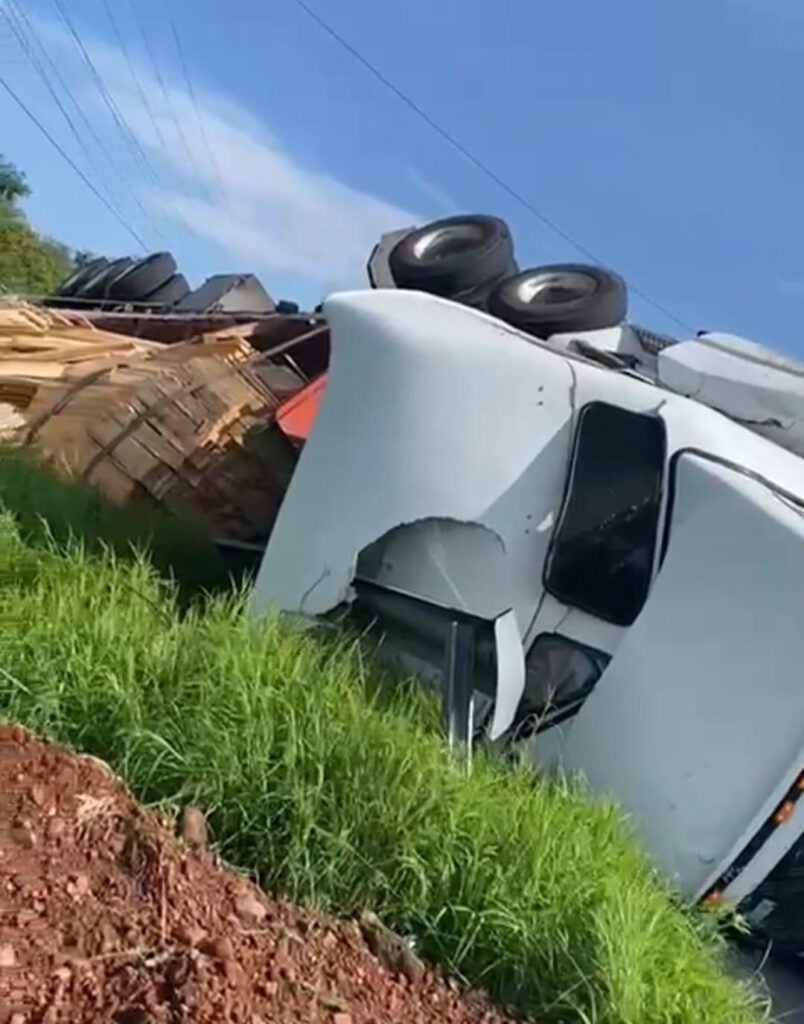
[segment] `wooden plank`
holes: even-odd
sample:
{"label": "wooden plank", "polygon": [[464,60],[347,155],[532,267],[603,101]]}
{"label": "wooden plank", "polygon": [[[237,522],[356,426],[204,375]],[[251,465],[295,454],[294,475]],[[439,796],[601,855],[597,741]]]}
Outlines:
{"label": "wooden plank", "polygon": [[113,454],[116,463],[122,467],[132,481],[140,481],[160,463],[159,459],[140,444],[134,435],[123,433],[125,425],[110,417],[89,426],[89,436],[100,446],[100,450],[106,454],[90,469],[90,463],[85,464],[81,472],[86,479],[98,479],[103,473],[103,462]]}

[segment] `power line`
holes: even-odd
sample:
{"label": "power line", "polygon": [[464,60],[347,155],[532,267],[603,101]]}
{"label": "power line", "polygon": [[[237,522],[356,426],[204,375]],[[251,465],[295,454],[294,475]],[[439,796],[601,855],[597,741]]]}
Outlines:
{"label": "power line", "polygon": [[[102,98],[131,153],[154,182],[158,184],[158,178],[140,144],[107,89],[105,83],[74,25],[64,5],[63,0],[52,0],[86,65]],[[166,241],[165,236],[136,195],[132,192],[132,201],[155,236]]]}
{"label": "power line", "polygon": [[190,163],[195,165],[196,161],[191,151],[182,127],[171,102],[167,88],[154,52],[137,9],[135,0],[129,0],[129,5],[133,14],[148,57],[161,91],[167,108],[183,146],[185,152]]}
{"label": "power line", "polygon": [[150,175],[154,182],[158,181],[156,174],[139,142],[106,87],[105,83],[92,58],[87,50],[66,9],[62,0],[52,0],[88,69],[104,102],[130,151],[134,157]]}
{"label": "power line", "polygon": [[36,40],[43,55],[46,59],[59,85],[65,94],[69,96],[79,116],[114,172],[126,189],[130,189],[130,184],[109,152],[92,121],[85,112],[82,105],[75,99],[69,86],[64,79],[37,32],[35,27],[22,9],[12,0],[7,1],[14,4],[18,21],[24,22],[32,38]]}
{"label": "power line", "polygon": [[120,29],[119,24],[113,12],[110,0],[102,0],[117,43],[123,55],[143,106],[146,111],[153,126],[156,134],[163,149],[167,148],[165,139],[152,107],[142,84],[134,62],[131,57],[125,38]]}
{"label": "power line", "polygon": [[[102,177],[102,173],[84,136],[79,130],[69,111],[63,103],[49,76],[46,68],[36,52],[35,46],[26,39],[24,28],[27,24],[33,38],[38,42],[44,56],[49,61],[65,92],[70,93],[45,48],[37,36],[25,14],[16,5],[13,0],[7,0],[6,9],[0,8],[2,14],[18,41],[20,46],[40,76],[52,98],[65,119],[76,141],[96,174]],[[122,217],[119,206],[111,197],[109,205],[113,205],[118,215]],[[73,99],[76,108],[80,109]]]}
{"label": "power line", "polygon": [[170,3],[168,1],[167,15],[178,55],[184,79],[195,113],[202,139],[208,155],[209,161],[222,195],[231,208],[227,189],[207,133],[205,124],[201,114],[185,55]]}
{"label": "power line", "polygon": [[[477,169],[534,216],[547,228],[596,265],[601,265],[602,261],[581,243],[576,240],[517,190],[510,185],[480,158],[472,152],[436,121],[402,90],[389,79],[369,60],[303,0],[292,1],[327,34],[351,55],[402,102],[434,130],[439,136],[456,150]],[[637,287],[631,285],[631,290],[657,311],[687,331],[693,331],[692,327]]]}
{"label": "power line", "polygon": [[83,182],[86,186],[134,239],[144,252],[148,250],[146,244],[136,231],[114,208],[41,122],[4,78],[0,75],[0,83],[10,97],[47,139]]}

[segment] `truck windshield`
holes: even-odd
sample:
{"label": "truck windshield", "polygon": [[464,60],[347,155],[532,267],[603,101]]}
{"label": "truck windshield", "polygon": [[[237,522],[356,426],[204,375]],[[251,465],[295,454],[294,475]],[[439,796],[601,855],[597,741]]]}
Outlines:
{"label": "truck windshield", "polygon": [[761,884],[744,900],[739,908],[755,932],[770,939],[778,949],[799,954],[804,948],[804,834],[802,834],[790,850]]}

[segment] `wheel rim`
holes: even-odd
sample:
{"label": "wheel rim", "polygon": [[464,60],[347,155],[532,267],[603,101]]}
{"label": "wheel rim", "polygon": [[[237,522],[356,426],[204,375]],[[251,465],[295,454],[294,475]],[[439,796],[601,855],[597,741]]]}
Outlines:
{"label": "wheel rim", "polygon": [[414,244],[413,251],[416,259],[422,262],[435,262],[454,255],[474,249],[484,240],[484,232],[480,226],[472,224],[462,224],[437,227],[425,232]]}
{"label": "wheel rim", "polygon": [[546,272],[523,276],[514,286],[514,294],[519,302],[529,305],[537,302],[541,305],[559,305],[592,295],[598,288],[593,278],[581,273],[569,271]]}

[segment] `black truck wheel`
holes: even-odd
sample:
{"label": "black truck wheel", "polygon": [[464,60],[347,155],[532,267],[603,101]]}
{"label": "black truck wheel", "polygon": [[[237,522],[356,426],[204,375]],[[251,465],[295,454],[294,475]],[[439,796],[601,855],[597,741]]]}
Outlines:
{"label": "black truck wheel", "polygon": [[108,265],[109,261],[104,257],[99,257],[90,261],[82,267],[74,271],[56,290],[56,295],[60,297],[74,296],[89,280]]}
{"label": "black truck wheel", "polygon": [[399,288],[415,289],[447,297],[454,297],[470,292],[485,284],[490,284],[515,271],[513,244],[508,226],[500,219],[483,215],[467,215],[442,219],[410,232],[395,245],[389,256],[389,265],[394,281]]}
{"label": "black truck wheel", "polygon": [[179,302],[189,294],[191,290],[187,280],[183,274],[176,273],[164,284],[144,299],[149,304],[156,306],[172,306]]}
{"label": "black truck wheel", "polygon": [[577,264],[555,264],[525,270],[500,282],[491,292],[488,302],[489,312],[510,324],[538,337],[545,338],[557,333],[602,329],[615,326],[624,320],[627,310],[627,289],[624,280],[614,272],[596,266]]}
{"label": "black truck wheel", "polygon": [[108,295],[110,299],[123,302],[136,302],[143,301],[150,295],[167,283],[176,272],[177,268],[175,260],[171,254],[166,252],[158,252],[138,261],[121,273],[109,286]]}
{"label": "black truck wheel", "polygon": [[119,274],[134,262],[129,256],[113,260],[82,284],[76,292],[76,296],[85,299],[102,299],[106,296],[109,285]]}

